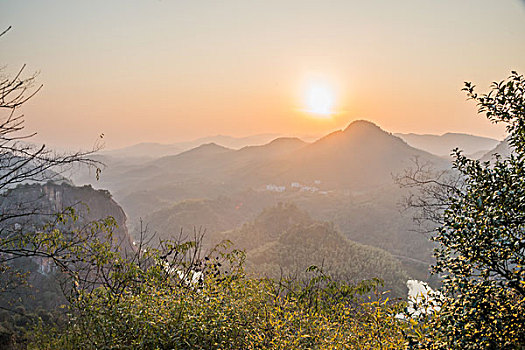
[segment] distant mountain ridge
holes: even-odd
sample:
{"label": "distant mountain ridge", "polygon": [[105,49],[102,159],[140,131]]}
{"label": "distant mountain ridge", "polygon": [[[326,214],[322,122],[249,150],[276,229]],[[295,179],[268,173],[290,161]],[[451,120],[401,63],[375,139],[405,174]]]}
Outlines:
{"label": "distant mountain ridge", "polygon": [[[276,139],[299,139],[292,137],[282,137],[278,134],[267,133],[269,134],[260,134],[244,137],[235,137],[223,135],[208,136],[185,142],[179,142],[171,144],[165,144],[150,142],[140,143],[122,148],[116,149],[105,150],[100,153],[104,157],[131,158],[158,158],[166,156],[175,155],[187,151],[205,144],[213,143],[228,148],[236,150],[249,146],[259,146],[264,145]],[[473,154],[477,152],[486,152],[494,148],[500,141],[492,138],[460,133],[449,132],[441,135],[408,133],[395,133],[394,135],[404,140],[408,145],[442,157],[449,155],[451,150],[457,147],[463,150],[465,154]],[[341,131],[335,131],[336,134]]]}
{"label": "distant mountain ridge", "polygon": [[[434,154],[414,147],[401,138],[385,131],[371,122],[359,120],[351,123],[343,130],[335,131],[313,142],[306,142],[298,138],[284,137],[272,139],[263,144],[253,144],[236,149],[216,142],[205,142],[187,150],[171,148],[165,145],[153,144],[136,145],[120,151],[108,151],[99,157],[109,166],[102,174],[100,182],[96,184],[86,176],[75,176],[77,182],[107,187],[118,196],[122,190],[129,193],[129,189],[150,188],[153,184],[169,186],[169,182],[187,181],[190,174],[195,180],[205,178],[214,183],[235,184],[246,187],[261,186],[265,183],[277,183],[281,185],[293,182],[310,182],[318,180],[335,187],[365,188],[371,185],[377,186],[392,178],[392,174],[411,166],[411,159],[421,158],[436,164],[440,167],[449,165]],[[233,140],[238,144],[270,137],[270,133],[246,138],[235,138],[220,136],[201,139],[207,141],[212,139]],[[157,151],[147,152],[150,147],[159,149],[165,153],[171,153],[160,157],[151,157]],[[491,139],[483,138],[487,142],[498,142]],[[455,138],[457,134],[450,133],[448,137]],[[132,152],[134,156],[126,157],[128,151]],[[147,153],[148,157],[136,158]],[[468,134],[468,138],[477,138]],[[138,152],[143,146],[147,148]]]}
{"label": "distant mountain ridge", "polygon": [[406,133],[408,134],[398,133],[394,134],[401,138],[413,147],[418,148],[433,154],[444,157],[448,157],[453,149],[458,148],[462,150],[465,154],[469,155],[481,152],[485,152],[495,147],[500,141],[492,138],[491,138],[461,133],[454,133],[451,132],[440,135]]}
{"label": "distant mountain ridge", "polygon": [[172,194],[174,186],[179,187],[190,182],[195,184],[196,191],[191,196],[186,185],[187,197],[176,197],[176,201],[188,198],[200,198],[227,194],[234,190],[265,187],[268,183],[287,187],[293,182],[309,183],[320,182],[325,189],[350,189],[361,190],[393,183],[392,175],[402,171],[413,164],[415,158],[430,162],[439,168],[449,167],[448,161],[429,153],[412,147],[398,137],[383,130],[373,123],[361,120],[352,122],[346,129],[333,132],[309,144],[297,138],[277,138],[266,144],[257,146],[249,146],[236,150],[213,143],[204,144],[179,154],[162,157],[151,161],[121,167],[122,171],[109,170],[108,174],[116,178],[108,178],[102,173],[103,184],[121,198],[139,190],[157,191],[163,188],[161,196]]}
{"label": "distant mountain ridge", "polygon": [[238,149],[252,145],[259,145],[264,144],[280,136],[279,134],[258,134],[245,137],[236,137],[221,135],[210,136],[196,139],[192,141],[183,142],[179,142],[171,144],[164,144],[148,142],[141,143],[126,147],[117,149],[103,151],[100,154],[113,157],[157,158],[177,154],[194,148],[204,144],[213,143],[227,148]]}
{"label": "distant mountain ridge", "polygon": [[277,160],[272,164],[267,164],[268,178],[279,179],[284,182],[294,181],[310,182],[318,180],[333,188],[350,188],[359,189],[392,183],[392,174],[402,170],[411,165],[414,158],[419,158],[427,160],[439,167],[446,166],[442,160],[431,154],[412,147],[399,138],[383,130],[372,122],[360,120],[352,122],[346,129],[331,133],[324,137],[295,151],[285,162]]}

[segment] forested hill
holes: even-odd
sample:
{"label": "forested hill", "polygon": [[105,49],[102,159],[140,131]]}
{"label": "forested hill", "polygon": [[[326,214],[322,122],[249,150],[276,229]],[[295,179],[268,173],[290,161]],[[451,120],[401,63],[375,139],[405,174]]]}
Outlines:
{"label": "forested hill", "polygon": [[309,215],[292,204],[281,204],[265,209],[254,221],[244,224],[241,228],[221,233],[219,238],[231,240],[235,247],[247,250],[247,267],[249,272],[274,278],[279,278],[282,273],[286,275],[293,275],[301,278],[308,267],[314,265],[321,267],[323,271],[336,279],[354,283],[363,279],[380,278],[385,282],[385,287],[393,292],[397,296],[403,296],[406,292],[406,281],[409,277],[397,259],[387,252],[381,249],[359,244],[344,237],[332,223],[315,221]]}

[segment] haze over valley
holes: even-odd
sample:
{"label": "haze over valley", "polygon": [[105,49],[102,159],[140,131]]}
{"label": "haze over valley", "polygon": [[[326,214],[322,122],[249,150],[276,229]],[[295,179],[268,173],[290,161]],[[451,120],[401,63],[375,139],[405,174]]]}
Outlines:
{"label": "haze over valley", "polygon": [[[162,145],[158,144],[141,144],[121,149],[104,151],[97,159],[107,164],[97,181],[90,170],[74,171],[73,180],[77,185],[91,184],[94,188],[108,189],[127,214],[129,232],[137,239],[141,224],[159,239],[177,236],[181,230],[189,234],[196,230],[206,231],[205,242],[209,248],[224,239],[231,239],[227,233],[242,229],[243,241],[259,242],[254,245],[238,246],[250,252],[259,251],[293,227],[286,225],[269,238],[253,238],[259,229],[247,230],[246,226],[263,212],[278,205],[293,205],[317,222],[331,224],[340,237],[366,246],[378,248],[400,263],[406,276],[429,281],[428,269],[432,261],[433,246],[412,219],[413,212],[403,210],[402,203],[408,192],[395,183],[395,177],[414,167],[416,163],[431,165],[436,172],[450,169],[452,163],[443,155],[446,148],[465,147],[467,152],[484,154],[499,144],[497,140],[464,134],[430,135],[395,135],[368,121],[352,121],[345,129],[335,131],[314,141],[307,142],[298,138],[261,135],[246,138],[212,137],[185,144]],[[434,150],[436,154],[411,146],[409,142],[415,143],[428,150]],[[431,149],[438,139],[443,139],[440,148]],[[248,261],[255,255],[249,252]]]}

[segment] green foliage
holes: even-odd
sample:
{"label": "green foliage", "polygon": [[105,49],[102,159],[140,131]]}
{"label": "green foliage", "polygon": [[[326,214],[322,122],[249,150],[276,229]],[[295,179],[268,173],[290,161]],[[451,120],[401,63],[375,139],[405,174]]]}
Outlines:
{"label": "green foliage", "polygon": [[306,271],[310,278],[306,283],[289,280],[277,283],[267,279],[246,278],[242,265],[245,256],[237,251],[229,251],[223,245],[202,258],[197,257],[199,242],[174,243],[165,241],[162,249],[149,249],[130,259],[119,258],[116,253],[102,250],[97,253],[97,261],[108,277],[107,282],[101,283],[95,288],[84,288],[73,279],[74,292],[70,295],[69,322],[65,327],[48,328],[42,325],[31,347],[41,349],[250,349],[398,349],[406,344],[405,333],[411,332],[411,324],[394,318],[404,305],[393,303],[376,292],[379,281],[373,280],[354,285],[334,281],[315,266]]}
{"label": "green foliage", "polygon": [[[69,290],[69,282],[74,275],[78,283],[90,284],[94,273],[88,271],[92,265],[93,258],[99,256],[97,251],[110,251],[116,247],[111,234],[116,225],[114,218],[109,217],[103,220],[80,224],[76,209],[68,208],[62,212],[55,214],[45,220],[41,216],[33,215],[31,229],[23,226],[13,229],[4,229],[0,238],[0,309],[6,313],[0,320],[3,332],[12,344],[25,344],[30,338],[26,335],[40,320],[50,325],[61,321],[63,315],[57,308],[67,302],[63,292]],[[41,270],[42,265],[51,268],[45,272]]]}
{"label": "green foliage", "polygon": [[456,150],[454,166],[463,176],[465,183],[464,188],[456,190],[448,200],[448,207],[444,213],[444,223],[440,228],[435,239],[440,245],[436,253],[437,261],[435,271],[443,275],[445,299],[438,317],[433,319],[435,334],[428,346],[434,348],[485,349],[521,349],[525,343],[525,141],[525,78],[514,72],[507,80],[493,84],[491,93],[480,96],[474,92],[474,86],[468,82],[465,89],[470,97],[478,102],[479,109],[492,121],[506,123],[513,154],[505,160],[497,156],[492,164],[469,159]]}
{"label": "green foliage", "polygon": [[[214,349],[353,348],[399,348],[406,340],[402,330],[409,331],[410,325],[394,318],[402,306],[383,298],[377,290],[380,284],[376,281],[351,284],[332,279],[316,268],[310,268],[306,273],[308,279],[275,281],[246,277],[243,266],[244,254],[238,251],[229,251],[226,242],[201,258],[202,241],[177,242],[163,241],[158,249],[139,245],[131,255],[126,255],[111,237],[115,223],[112,218],[86,224],[79,228],[74,225],[78,218],[74,209],[55,216],[55,220],[32,233],[21,232],[3,241],[4,252],[50,259],[62,271],[58,274],[67,298],[65,321],[44,310],[33,312],[20,311],[20,315],[7,314],[1,336],[9,345],[30,343],[30,348],[92,349],[107,348],[123,349],[146,348]],[[344,238],[322,230],[307,229],[301,237],[301,226],[294,225],[296,233],[282,238],[292,243],[303,239],[313,230],[310,245],[324,239],[334,244]],[[278,232],[282,221],[290,224],[288,216],[281,213],[280,220],[267,226]],[[299,213],[297,220],[305,219],[304,213]]]}

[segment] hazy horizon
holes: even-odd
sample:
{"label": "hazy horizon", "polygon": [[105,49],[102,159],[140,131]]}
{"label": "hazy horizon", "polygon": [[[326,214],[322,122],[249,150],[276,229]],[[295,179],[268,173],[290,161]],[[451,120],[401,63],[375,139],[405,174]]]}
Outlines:
{"label": "hazy horizon", "polygon": [[[147,144],[172,145],[197,142],[203,140],[224,137],[238,139],[246,139],[265,136],[268,136],[268,141],[260,143],[248,143],[248,145],[254,144],[263,144],[279,138],[298,138],[306,142],[313,142],[336,131],[344,130],[350,123],[340,128],[329,131],[325,134],[313,135],[294,135],[288,134],[266,133],[232,136],[233,135],[215,134],[206,135],[195,138],[191,138],[179,140],[172,142],[164,142],[150,141],[136,142],[115,147],[104,147],[102,151],[109,151],[116,150],[142,144]],[[485,137],[490,139],[494,139],[498,141],[503,141],[504,137],[493,137],[473,134],[468,132],[460,133],[449,131],[439,134],[421,133],[413,132],[409,133],[399,132],[394,133],[387,130],[385,130],[378,125],[381,129],[394,135],[398,134],[422,136],[443,136],[447,134],[458,134],[479,137]],[[353,121],[359,121],[365,119],[357,119]]]}
{"label": "hazy horizon", "polygon": [[520,45],[525,37],[525,1],[418,1],[414,0],[362,2],[354,1],[266,1],[262,2],[226,1],[219,3],[152,1],[72,2],[54,0],[38,3],[7,1],[1,5],[0,28],[13,27],[0,41],[7,75],[27,64],[26,75],[39,71],[37,82],[45,87],[21,110],[27,118],[27,131],[38,131],[36,141],[63,148],[88,148],[103,134],[107,150],[145,142],[168,144],[219,134],[237,137],[267,133],[303,137],[318,137],[343,128],[355,120],[369,120],[392,133],[440,134],[454,132],[503,139],[504,127],[493,125],[476,113],[476,106],[461,91],[464,81],[472,81],[484,93],[492,81],[505,79],[512,71],[525,72],[525,45]]}

